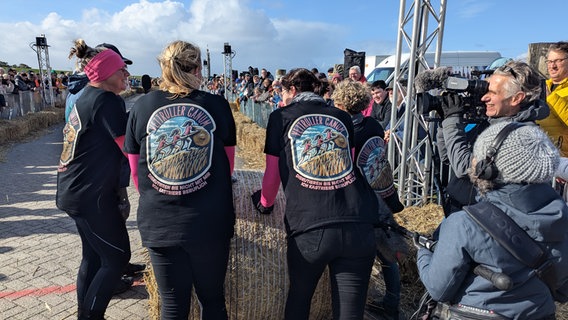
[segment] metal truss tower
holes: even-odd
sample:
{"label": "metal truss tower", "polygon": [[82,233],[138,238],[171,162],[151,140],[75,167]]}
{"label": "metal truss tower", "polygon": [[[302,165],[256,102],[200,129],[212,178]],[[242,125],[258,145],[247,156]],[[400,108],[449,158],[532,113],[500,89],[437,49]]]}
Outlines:
{"label": "metal truss tower", "polygon": [[[400,0],[400,5],[394,79],[395,89],[402,87],[401,82],[407,81],[406,92],[401,91],[406,105],[404,113],[397,122],[396,118],[397,108],[393,105],[391,117],[391,133],[388,148],[389,161],[393,167],[393,172],[400,197],[405,205],[421,205],[431,202],[439,202],[441,198],[436,170],[440,164],[433,160],[435,124],[424,121],[423,115],[417,111],[416,96],[414,85],[415,74],[423,70],[439,66],[442,49],[442,42],[446,8],[446,0],[439,0],[437,6],[431,0],[420,0],[410,1]],[[427,51],[435,51],[435,66],[429,66],[424,56]],[[401,64],[401,53],[410,51],[409,63]],[[400,90],[394,90],[393,102],[397,100],[401,94]],[[419,137],[420,128],[429,133],[423,138]],[[393,133],[402,129],[402,136]],[[428,50],[432,45],[435,50]],[[439,6],[439,10],[434,9]]]}
{"label": "metal truss tower", "polygon": [[206,68],[206,80],[209,81],[211,76],[211,72],[210,57],[210,53],[208,48],[207,47],[206,54],[206,59],[204,60],[204,64]]}
{"label": "metal truss tower", "polygon": [[42,96],[44,105],[51,105],[53,108],[55,104],[54,94],[52,89],[51,76],[51,71],[47,41],[47,40],[44,34],[41,34],[41,36],[36,38],[36,42],[29,45],[37,53],[39,70],[39,79]]}
{"label": "metal truss tower", "polygon": [[224,94],[225,99],[229,100],[229,96],[231,96],[232,86],[232,59],[234,54],[229,43],[224,43],[224,49],[223,53],[224,57]]}

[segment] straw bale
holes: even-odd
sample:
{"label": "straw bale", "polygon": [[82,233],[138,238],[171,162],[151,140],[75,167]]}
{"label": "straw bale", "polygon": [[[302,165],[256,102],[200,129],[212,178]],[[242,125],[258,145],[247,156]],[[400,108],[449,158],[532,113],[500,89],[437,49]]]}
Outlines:
{"label": "straw bale", "polygon": [[[257,170],[236,170],[234,176],[238,179],[234,184],[234,203],[237,218],[225,284],[227,309],[230,319],[245,319],[249,320],[262,319],[283,319],[288,287],[288,281],[286,254],[286,243],[283,219],[285,200],[281,189],[276,200],[274,212],[269,215],[261,215],[254,209],[249,196],[261,186],[262,172]],[[312,301],[310,319],[331,319],[331,299],[329,277],[327,270],[320,280]],[[159,319],[159,296],[153,273],[149,272],[145,279],[149,293],[150,311],[151,319]],[[192,313],[189,319],[199,319],[199,309],[195,295],[192,301]]]}
{"label": "straw bale", "polygon": [[47,108],[47,109],[34,113],[30,113],[22,117],[11,120],[0,120],[0,144],[17,142],[29,137],[32,134],[38,131],[46,128],[52,125],[63,121],[64,114],[64,110],[60,108]]}
{"label": "straw bale", "polygon": [[233,101],[235,102],[230,102],[229,104],[232,111],[238,112],[240,107],[239,101],[237,100]]}
{"label": "straw bale", "polygon": [[239,159],[242,160],[242,169],[264,169],[265,165],[264,146],[266,131],[265,129],[261,128],[249,118],[238,112],[232,112],[235,120],[237,132],[237,154]]}
{"label": "straw bale", "polygon": [[[408,255],[399,259],[399,265],[401,280],[401,295],[400,310],[404,319],[408,319],[417,309],[419,300],[425,291],[424,287],[420,281],[416,264],[416,249],[413,245],[411,239],[406,239],[410,247],[410,251]],[[411,231],[415,231],[423,235],[430,236],[442,220],[443,216],[443,212],[440,206],[433,204],[428,204],[422,207],[407,207],[401,212],[394,215],[395,220],[402,226]],[[368,302],[371,304],[377,304],[385,294],[384,280],[382,274],[382,267],[379,260],[376,259],[371,276],[368,295]]]}

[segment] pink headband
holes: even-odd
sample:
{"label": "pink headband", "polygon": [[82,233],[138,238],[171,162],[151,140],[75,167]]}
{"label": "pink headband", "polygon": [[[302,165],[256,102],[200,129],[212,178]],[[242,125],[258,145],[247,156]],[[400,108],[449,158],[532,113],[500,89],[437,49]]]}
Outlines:
{"label": "pink headband", "polygon": [[99,53],[89,61],[84,70],[90,82],[97,83],[101,82],[107,79],[118,70],[125,66],[123,59],[116,53],[112,50],[108,49]]}

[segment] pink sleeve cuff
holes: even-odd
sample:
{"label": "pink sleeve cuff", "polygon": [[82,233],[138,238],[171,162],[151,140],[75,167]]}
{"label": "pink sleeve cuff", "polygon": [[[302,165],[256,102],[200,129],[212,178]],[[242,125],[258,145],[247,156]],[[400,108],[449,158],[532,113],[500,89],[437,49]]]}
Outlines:
{"label": "pink sleeve cuff", "polygon": [[224,147],[227,157],[229,161],[230,169],[230,174],[233,175],[234,169],[235,150],[235,146],[228,146]]}
{"label": "pink sleeve cuff", "polygon": [[280,185],[280,180],[279,169],[278,165],[279,157],[274,156],[270,155],[266,155],[266,167],[262,183],[261,204],[266,207],[269,207],[273,205],[278,192],[278,189]]}
{"label": "pink sleeve cuff", "polygon": [[124,145],[125,137],[123,134],[122,136],[116,137],[114,140],[115,142],[118,146],[125,156],[125,157],[127,156],[125,152],[123,150]]}
{"label": "pink sleeve cuff", "polygon": [[131,170],[131,174],[133,182],[138,192],[138,176],[137,172],[139,159],[140,159],[140,155],[138,154],[127,154],[128,162],[129,160],[129,165]]}

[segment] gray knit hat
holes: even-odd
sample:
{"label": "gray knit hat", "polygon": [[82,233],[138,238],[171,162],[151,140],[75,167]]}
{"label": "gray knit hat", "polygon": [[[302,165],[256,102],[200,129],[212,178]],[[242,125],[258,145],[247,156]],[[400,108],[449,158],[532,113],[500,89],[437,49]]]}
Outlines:
{"label": "gray knit hat", "polygon": [[[536,183],[551,182],[555,172],[559,164],[559,153],[557,148],[553,144],[548,136],[537,125],[526,125],[513,130],[504,140],[502,144],[497,151],[494,162],[499,172],[498,176],[494,181],[498,183]],[[482,160],[486,158],[486,150],[491,146],[497,135],[509,122],[500,122],[490,126],[479,135],[474,145],[473,152],[474,158],[478,161]]]}

